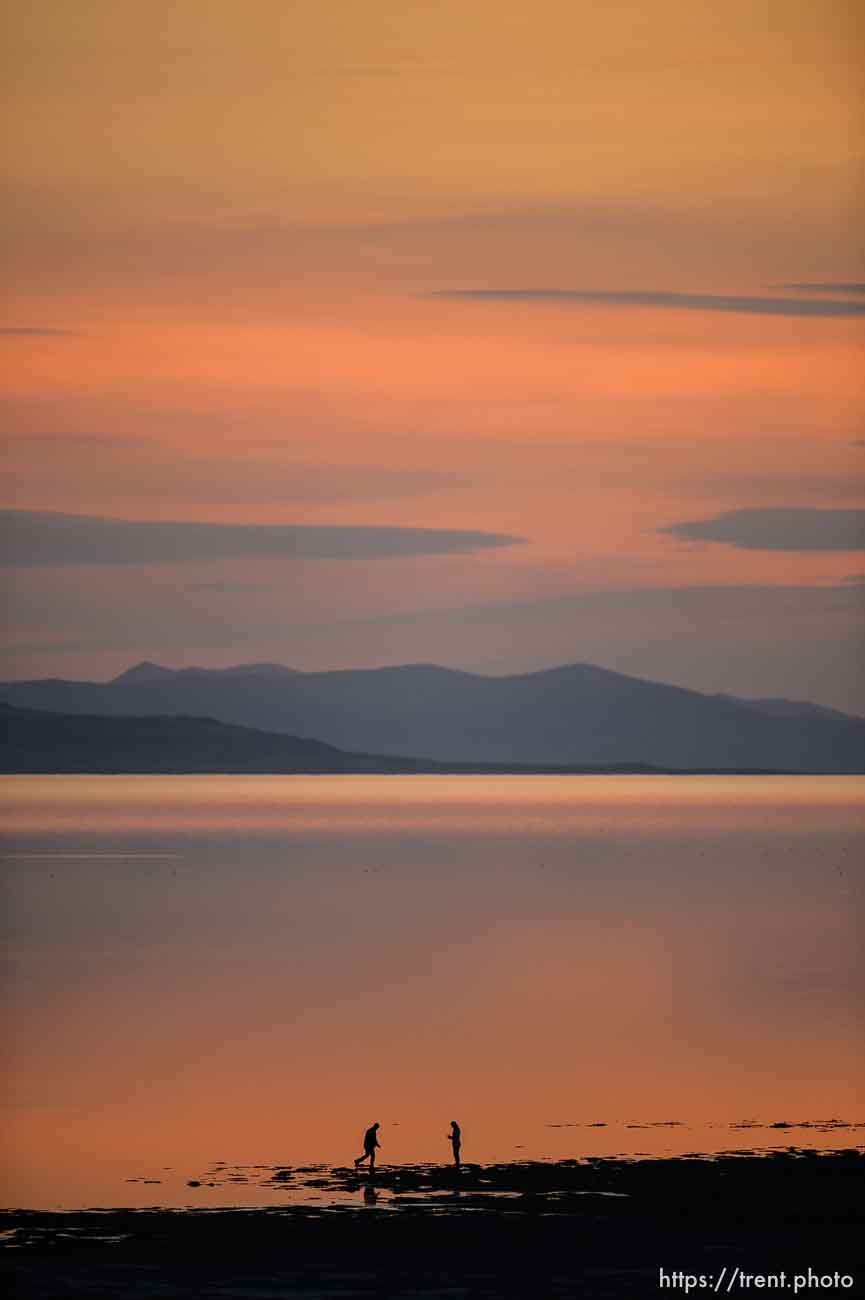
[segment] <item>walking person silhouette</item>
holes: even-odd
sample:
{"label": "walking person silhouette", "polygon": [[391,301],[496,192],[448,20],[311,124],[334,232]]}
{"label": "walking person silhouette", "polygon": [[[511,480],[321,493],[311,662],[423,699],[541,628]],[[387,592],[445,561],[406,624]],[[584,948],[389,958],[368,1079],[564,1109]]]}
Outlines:
{"label": "walking person silhouette", "polygon": [[357,1157],[354,1161],[354,1165],[356,1169],[365,1161],[369,1159],[369,1169],[371,1173],[374,1169],[375,1165],[375,1150],[381,1147],[376,1134],[381,1124],[377,1122],[366,1130],[363,1140],[363,1145],[364,1149],[363,1154]]}
{"label": "walking person silhouette", "polygon": [[461,1146],[461,1130],[457,1121],[451,1120],[451,1131],[448,1135],[448,1140],[451,1142],[455,1167],[460,1170],[461,1166],[460,1154]]}

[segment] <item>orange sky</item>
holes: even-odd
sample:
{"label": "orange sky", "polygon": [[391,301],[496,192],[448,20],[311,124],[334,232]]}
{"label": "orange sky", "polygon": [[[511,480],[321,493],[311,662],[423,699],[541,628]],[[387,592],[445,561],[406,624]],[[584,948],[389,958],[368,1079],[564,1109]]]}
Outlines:
{"label": "orange sky", "polygon": [[[6,9],[6,154],[3,447],[6,508],[135,519],[470,529],[525,538],[509,548],[407,559],[112,566],[32,567],[8,573],[8,634],[0,675],[108,676],[141,656],[176,664],[272,659],[308,669],[425,658],[497,672],[583,658],[708,689],[800,694],[860,710],[862,530],[847,550],[794,543],[784,550],[687,541],[658,529],[742,510],[846,512],[863,505],[862,306],[862,181],[861,12],[846,0],[730,3],[459,0],[212,1],[162,0],[134,9],[102,0],[75,7],[38,0]],[[458,289],[697,294],[760,300],[737,310],[575,301],[464,300],[431,296]],[[758,306],[766,299],[827,304],[806,315]],[[658,641],[673,602],[680,614],[673,648]]]}

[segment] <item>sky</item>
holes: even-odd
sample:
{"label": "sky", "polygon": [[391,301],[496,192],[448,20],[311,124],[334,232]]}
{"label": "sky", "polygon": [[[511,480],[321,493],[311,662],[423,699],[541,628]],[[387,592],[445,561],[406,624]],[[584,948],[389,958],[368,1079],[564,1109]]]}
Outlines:
{"label": "sky", "polygon": [[0,677],[110,677],[144,657],[175,666],[271,661],[307,670],[430,661],[497,675],[583,661],[712,692],[793,696],[865,713],[865,457],[862,8],[847,0],[613,0],[603,5],[569,0],[159,0],[136,7],[107,0],[4,3],[4,295],[0,311],[4,629]]}

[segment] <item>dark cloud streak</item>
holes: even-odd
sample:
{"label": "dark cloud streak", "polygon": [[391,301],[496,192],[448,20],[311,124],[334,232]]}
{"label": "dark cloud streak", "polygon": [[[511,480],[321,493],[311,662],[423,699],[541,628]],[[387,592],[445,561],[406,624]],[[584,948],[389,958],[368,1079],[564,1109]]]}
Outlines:
{"label": "dark cloud streak", "polygon": [[46,512],[9,510],[0,512],[0,527],[4,536],[2,562],[5,566],[148,565],[260,557],[279,557],[287,559],[347,559],[464,554],[516,544],[524,539],[513,536],[473,531],[395,527],[275,525],[135,521]]}
{"label": "dark cloud streak", "polygon": [[454,301],[532,303],[543,303],[644,308],[806,318],[865,316],[865,303],[829,299],[737,296],[685,293],[669,291],[605,291],[539,288],[531,289],[510,289],[458,289],[434,291],[420,296]]}
{"label": "dark cloud streak", "polygon": [[756,508],[729,511],[708,519],[675,523],[657,530],[687,541],[703,541],[724,543],[740,549],[775,551],[851,551],[865,549],[865,509]]}
{"label": "dark cloud streak", "polygon": [[782,289],[792,291],[810,293],[823,293],[865,296],[865,283],[859,282],[791,282],[773,286]]}

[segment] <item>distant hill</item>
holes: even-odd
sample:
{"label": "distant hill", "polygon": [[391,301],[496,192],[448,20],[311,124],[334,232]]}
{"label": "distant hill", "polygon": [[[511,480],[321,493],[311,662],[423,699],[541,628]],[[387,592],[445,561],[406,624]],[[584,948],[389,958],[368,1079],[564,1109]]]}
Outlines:
{"label": "distant hill", "polygon": [[643,765],[617,765],[601,768],[443,763],[428,760],[345,752],[318,741],[221,723],[212,719],[178,716],[131,717],[55,713],[19,708],[0,702],[0,772],[7,774],[382,774],[631,772],[650,773],[656,771]]}
{"label": "distant hill", "polygon": [[529,674],[489,677],[427,665],[315,673],[298,672],[272,665],[253,665],[221,670],[195,669],[173,670],[145,663],[107,683],[46,680],[0,685],[0,699],[16,706],[70,714],[197,717],[294,736],[313,736],[336,749],[449,763],[605,766],[625,763],[667,770],[774,770],[837,773],[865,771],[865,721],[789,701],[755,701],[707,695],[580,664]]}
{"label": "distant hill", "polygon": [[0,770],[7,773],[119,773],[247,771],[327,772],[344,770],[343,755],[331,746],[312,740],[260,732],[203,718],[175,717],[121,717],[54,713],[17,708],[0,704]]}
{"label": "distant hill", "polygon": [[855,715],[846,714],[841,711],[809,702],[792,700],[781,697],[761,697],[749,698],[726,694],[719,694],[710,698],[732,701],[760,713],[777,717],[806,717],[852,721],[864,721]]}

